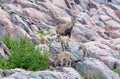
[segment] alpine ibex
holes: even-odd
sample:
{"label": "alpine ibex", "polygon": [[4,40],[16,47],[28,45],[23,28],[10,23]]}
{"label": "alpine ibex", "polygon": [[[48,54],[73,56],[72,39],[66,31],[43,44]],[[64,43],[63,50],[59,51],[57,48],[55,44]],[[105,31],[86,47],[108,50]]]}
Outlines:
{"label": "alpine ibex", "polygon": [[70,38],[67,36],[60,36],[60,41],[62,46],[62,50],[65,51],[65,50],[69,50],[69,46]]}
{"label": "alpine ibex", "polygon": [[[57,66],[58,64],[60,64],[60,66],[63,66],[64,65],[64,63],[66,63],[65,66],[71,66],[71,63],[72,63],[73,59],[72,59],[70,52],[67,51],[64,51],[58,54],[57,57],[55,58],[55,60],[54,60],[54,66]],[[66,61],[66,62],[65,62]]]}
{"label": "alpine ibex", "polygon": [[83,52],[83,57],[89,57],[89,53],[88,46],[87,44],[83,44],[78,50],[80,50],[80,48]]}
{"label": "alpine ibex", "polygon": [[71,35],[71,29],[72,31],[74,24],[75,26],[76,18],[74,17],[72,17],[70,22],[66,22],[65,24],[61,24],[57,26],[56,31],[58,39],[59,39],[60,36],[67,36],[68,35],[70,39]]}

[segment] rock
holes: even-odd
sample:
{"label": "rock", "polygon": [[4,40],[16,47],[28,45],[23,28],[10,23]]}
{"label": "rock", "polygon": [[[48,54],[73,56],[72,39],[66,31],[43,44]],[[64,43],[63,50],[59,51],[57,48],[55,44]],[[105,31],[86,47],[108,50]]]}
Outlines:
{"label": "rock", "polygon": [[61,69],[64,73],[65,72],[74,77],[83,79],[85,78],[82,78],[78,72],[74,69],[70,67],[66,68],[68,67],[64,67]]}
{"label": "rock", "polygon": [[[59,68],[48,69],[44,71],[36,71],[38,72],[30,71],[26,71],[21,69],[17,69],[7,70],[0,71],[0,79],[4,78],[5,79],[16,79],[14,78],[23,79],[42,79],[46,78],[55,79],[73,79],[77,78],[79,79],[83,79],[79,74],[79,69],[87,77],[95,77],[103,79],[112,79],[112,77],[116,79],[119,79],[118,75],[110,70],[111,69],[115,69],[120,70],[120,10],[120,4],[119,6],[120,1],[118,0],[0,0],[0,39],[1,39],[6,35],[10,36],[10,38],[14,39],[18,39],[23,37],[26,36],[30,41],[36,45],[36,49],[42,49],[42,52],[48,50],[46,51],[51,53],[51,55],[50,62],[54,61],[55,58],[57,54],[62,51],[61,43],[56,41],[56,28],[59,24],[63,24],[70,21],[71,21],[72,16],[76,18],[76,22],[72,30],[72,33],[69,44],[70,52],[72,55],[73,60],[82,60],[81,62],[77,63],[75,62],[78,72],[77,72],[73,69],[69,67],[67,68],[63,68],[57,67]],[[48,33],[52,32],[55,34],[49,35],[45,35],[45,38],[49,40],[50,41],[50,45],[49,46],[45,44],[40,44],[41,39],[40,38],[40,37],[36,35],[41,29],[45,29],[44,34],[48,34]],[[83,59],[83,51],[84,50],[80,49],[82,44],[87,44],[88,46],[88,51],[90,55],[91,58],[87,59]],[[4,48],[4,44],[2,48],[0,45],[0,56],[5,58],[8,59],[9,57],[9,51]],[[97,59],[101,60],[100,61],[96,60]],[[88,76],[89,72],[91,74]],[[96,58],[96,59],[92,59],[92,58]],[[95,76],[93,75],[95,72]],[[107,65],[108,67],[104,66]],[[53,31],[48,31],[51,30]]]}
{"label": "rock", "polygon": [[120,24],[117,22],[113,20],[108,20],[110,21],[105,21],[108,26],[115,26],[116,28],[120,28]]}
{"label": "rock", "polygon": [[51,43],[51,47],[53,55],[60,53],[58,52],[61,51],[62,51],[61,44],[59,43]]}
{"label": "rock", "polygon": [[14,24],[18,26],[24,30],[25,30],[27,34],[29,34],[33,33],[29,26],[29,24],[24,20],[23,19],[24,17],[14,14],[11,15],[11,16]]}
{"label": "rock", "polygon": [[84,19],[87,24],[89,24],[90,18],[90,16],[86,13],[81,13],[81,17]]}
{"label": "rock", "polygon": [[18,39],[22,37],[26,37],[25,36],[30,39],[31,39],[30,35],[21,27],[17,26],[15,28],[14,35],[14,39]]}
{"label": "rock", "polygon": [[0,79],[2,79],[2,76],[0,74]]}
{"label": "rock", "polygon": [[98,9],[97,4],[96,6],[93,2],[89,2],[88,5],[88,6],[91,10],[93,8]]}
{"label": "rock", "polygon": [[116,58],[119,58],[119,53],[113,49],[115,49],[115,47],[113,46],[114,45],[103,41],[99,42],[101,41],[94,41],[96,42],[91,42],[87,43],[89,46],[89,53],[91,57],[95,58],[99,58],[101,56],[112,56]]}
{"label": "rock", "polygon": [[97,32],[101,37],[105,39],[109,39],[109,37],[103,32],[97,31]]}
{"label": "rock", "polygon": [[108,15],[113,17],[116,18],[117,18],[117,16],[114,11],[114,10],[109,7],[105,6],[103,6],[103,7]]}
{"label": "rock", "polygon": [[111,2],[114,4],[115,4],[119,5],[120,3],[120,1],[118,0],[95,0],[96,2],[101,4],[104,3],[105,4]]}
{"label": "rock", "polygon": [[13,72],[12,70],[5,70],[3,71],[4,77],[6,77],[10,76]]}
{"label": "rock", "polygon": [[63,0],[56,0],[52,2],[55,4],[61,6],[66,7],[65,1]]}
{"label": "rock", "polygon": [[1,41],[0,42],[0,57],[2,57],[6,59],[8,59],[10,55],[10,52],[7,46]]}
{"label": "rock", "polygon": [[120,63],[120,60],[116,58],[109,56],[105,57],[101,57],[99,58],[103,63],[104,61],[104,65],[105,64],[111,69],[115,69],[120,67],[120,65],[117,65],[117,63]]}
{"label": "rock", "polygon": [[[32,8],[24,8],[23,11],[25,17],[26,16],[26,18],[28,18],[30,23],[33,23],[34,24],[38,23],[39,24],[39,23],[42,23],[40,21],[42,21],[42,22],[47,22],[47,20],[46,19],[48,19],[48,18],[51,19],[51,17],[47,15],[46,16],[44,16],[45,14],[42,13],[41,12],[35,9]],[[45,17],[46,17],[46,18]]]}
{"label": "rock", "polygon": [[120,51],[120,44],[117,44],[115,47],[115,49]]}
{"label": "rock", "polygon": [[112,0],[112,3],[119,5],[120,3],[120,1],[118,0]]}
{"label": "rock", "polygon": [[[1,13],[0,20],[0,29],[3,28],[8,31],[6,32],[8,33],[4,33],[7,34],[12,38],[14,37],[14,33],[13,35],[14,29],[10,20],[10,17],[8,13],[0,8],[0,15]],[[3,31],[2,33],[5,34],[3,33],[7,31]]]}
{"label": "rock", "polygon": [[78,62],[76,65],[76,69],[80,72],[85,75],[85,78],[90,79],[90,78],[94,78],[95,76],[95,78],[108,79],[114,79],[112,78],[116,79],[119,79],[120,78],[118,74],[109,69],[105,64],[96,59],[88,58],[90,59],[86,59],[82,62]]}
{"label": "rock", "polygon": [[107,26],[105,27],[104,27],[106,31],[114,31],[118,29],[114,26]]}
{"label": "rock", "polygon": [[3,6],[6,11],[10,13],[15,13],[19,15],[23,15],[22,5],[21,7],[21,5],[9,4],[4,4]]}
{"label": "rock", "polygon": [[[31,73],[27,72],[23,71],[25,72],[15,72],[15,73],[10,75],[10,77],[12,77],[20,79],[25,79],[29,78],[30,74]],[[6,78],[10,78],[8,77],[3,77]]]}
{"label": "rock", "polygon": [[120,18],[120,10],[115,10],[116,15]]}
{"label": "rock", "polygon": [[0,39],[1,39],[5,36],[3,35],[8,35],[9,33],[8,34],[7,28],[3,27],[0,26]]}
{"label": "rock", "polygon": [[[83,36],[83,39],[85,39],[85,41],[91,40],[92,37],[93,37],[96,33],[94,31],[90,30],[84,26],[80,24],[76,24],[76,26],[73,28],[73,35],[71,35],[77,37],[77,36],[81,35],[81,38]],[[81,40],[80,38],[79,40]],[[86,37],[84,38],[84,37]],[[79,28],[79,29],[78,29]],[[86,38],[86,39],[85,38]]]}
{"label": "rock", "polygon": [[97,11],[95,8],[91,8],[93,9],[90,9],[89,14],[91,16],[97,15],[98,12]]}
{"label": "rock", "polygon": [[114,45],[120,44],[120,40],[119,42],[120,38],[118,38],[116,39],[110,40],[109,42]]}
{"label": "rock", "polygon": [[17,79],[14,77],[8,77],[6,78],[1,78],[4,79]]}
{"label": "rock", "polygon": [[[109,49],[107,50],[105,49],[106,47],[106,46],[102,44],[100,44],[96,42],[90,42],[92,43],[88,43],[89,47],[89,52],[91,57],[96,58],[100,58],[98,57],[103,56],[112,55],[108,52],[110,51],[108,51],[110,48],[107,47]],[[104,48],[104,46],[105,46],[105,47]]]}
{"label": "rock", "polygon": [[[64,79],[83,79],[76,70],[72,68],[67,68],[65,67],[57,70],[51,71],[48,70],[42,71],[33,72],[29,71],[19,71],[18,73],[17,69],[15,69],[11,70],[15,72],[8,77],[4,77],[3,79],[15,79],[13,78],[22,79],[29,79],[27,78],[32,79],[45,79],[43,78],[48,79],[61,79],[59,78]],[[75,73],[70,73],[73,72]]]}
{"label": "rock", "polygon": [[30,38],[31,36],[30,40],[33,44],[38,45],[40,44],[40,37],[35,36],[37,35],[31,34],[30,33]]}
{"label": "rock", "polygon": [[116,69],[120,71],[120,62],[116,62]]}
{"label": "rock", "polygon": [[2,78],[4,76],[3,71],[4,70],[0,69],[0,78]]}
{"label": "rock", "polygon": [[120,38],[120,34],[116,31],[106,31],[105,34],[114,39],[119,38]]}
{"label": "rock", "polygon": [[[54,5],[51,5],[51,3],[47,3],[46,6],[51,11],[51,17],[52,17],[54,23],[56,23],[58,26],[62,21],[69,21],[69,20],[72,20],[70,19],[70,14],[71,14],[69,10],[65,11],[66,9],[61,7],[61,8]],[[65,10],[64,9],[65,9]],[[46,15],[45,15],[46,16]],[[61,17],[62,16],[62,17]],[[47,18],[47,17],[46,18]],[[49,19],[50,19],[50,18]]]}
{"label": "rock", "polygon": [[15,0],[11,0],[7,1],[1,0],[2,3],[13,3],[14,1]]}
{"label": "rock", "polygon": [[83,53],[81,49],[80,51],[79,49],[82,45],[82,43],[73,41],[72,40],[69,44],[70,50],[73,60],[80,60],[81,58],[81,61],[83,57]]}
{"label": "rock", "polygon": [[8,57],[5,53],[3,49],[0,47],[0,58],[3,57],[7,59],[8,59]]}
{"label": "rock", "polygon": [[30,27],[33,32],[34,33],[38,32],[39,29],[35,26],[37,25],[31,25]]}
{"label": "rock", "polygon": [[41,54],[44,54],[44,52],[50,53],[50,49],[47,44],[39,44],[41,45],[37,45],[35,48],[35,49],[40,51]]}
{"label": "rock", "polygon": [[110,19],[112,18],[107,15],[100,15],[100,19],[103,19],[101,20],[105,21],[112,20]]}

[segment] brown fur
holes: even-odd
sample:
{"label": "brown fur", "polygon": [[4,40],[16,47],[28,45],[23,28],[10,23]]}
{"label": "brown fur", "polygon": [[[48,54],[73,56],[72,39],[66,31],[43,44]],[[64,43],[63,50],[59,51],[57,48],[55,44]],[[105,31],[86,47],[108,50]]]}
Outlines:
{"label": "brown fur", "polygon": [[85,44],[83,44],[81,48],[82,49],[84,54],[83,57],[89,57],[88,46]]}
{"label": "brown fur", "polygon": [[47,41],[43,36],[40,40],[40,44],[47,44]]}
{"label": "brown fur", "polygon": [[71,66],[72,61],[73,62],[70,52],[66,51],[62,51],[64,52],[59,53],[54,61],[54,66],[58,66],[56,65],[60,64],[60,66],[63,66],[65,62],[63,61],[66,60],[66,62],[65,66]]}
{"label": "brown fur", "polygon": [[70,39],[71,35],[71,31],[76,21],[75,17],[72,17],[71,22],[67,22],[63,24],[58,25],[56,29],[56,31],[58,38],[62,35],[67,36],[68,35]]}
{"label": "brown fur", "polygon": [[78,53],[80,49],[81,50],[83,51],[83,57],[89,57],[89,54],[88,45],[84,44],[83,45],[79,47],[78,51]]}
{"label": "brown fur", "polygon": [[63,51],[67,50],[69,48],[69,44],[68,43],[70,42],[70,38],[67,36],[60,36],[60,40],[62,47]]}

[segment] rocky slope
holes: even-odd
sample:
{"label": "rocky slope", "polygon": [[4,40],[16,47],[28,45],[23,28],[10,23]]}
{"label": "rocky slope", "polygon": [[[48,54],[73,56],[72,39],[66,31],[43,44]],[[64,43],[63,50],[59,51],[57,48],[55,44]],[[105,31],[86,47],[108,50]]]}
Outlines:
{"label": "rocky slope", "polygon": [[[74,60],[78,60],[78,59],[82,58],[83,53],[82,50],[78,51],[79,47],[84,43],[86,43],[89,47],[90,58],[85,58],[83,61],[76,63],[74,68],[65,67],[56,69],[52,71],[51,70],[39,71],[37,72],[27,71],[19,69],[8,70],[4,71],[5,70],[0,70],[0,79],[85,79],[90,79],[90,77],[97,77],[97,79],[120,79],[120,76],[116,73],[112,71],[112,69],[116,69],[120,71],[120,4],[119,6],[120,2],[119,0],[90,0],[86,1],[82,0],[0,0],[0,39],[2,39],[5,35],[9,35],[10,37],[14,39],[18,39],[24,36],[27,36],[31,41],[37,45],[39,45],[40,37],[36,34],[42,29],[40,28],[44,29],[44,32],[49,31],[53,33],[55,33],[55,29],[59,24],[63,24],[70,21],[72,16],[72,12],[76,16],[77,20],[74,27],[73,26],[71,41],[69,45],[70,47],[70,51]],[[62,51],[61,44],[59,43],[54,43],[54,42],[50,45],[52,45],[52,52],[53,58],[57,55],[59,51]],[[5,51],[3,51],[9,49],[1,42],[0,43],[0,55],[6,58],[8,58],[9,54],[8,50],[6,54]],[[46,36],[51,38],[55,36],[49,36],[50,35]],[[80,75],[81,72],[84,76]],[[76,70],[73,69],[75,68]]]}

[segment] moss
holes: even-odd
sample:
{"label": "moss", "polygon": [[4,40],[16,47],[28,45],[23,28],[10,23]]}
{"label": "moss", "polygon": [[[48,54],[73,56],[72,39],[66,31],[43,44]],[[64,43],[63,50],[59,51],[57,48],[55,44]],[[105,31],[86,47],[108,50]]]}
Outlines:
{"label": "moss", "polygon": [[40,32],[36,33],[37,36],[42,37],[53,34],[53,33],[49,31],[46,33]]}

